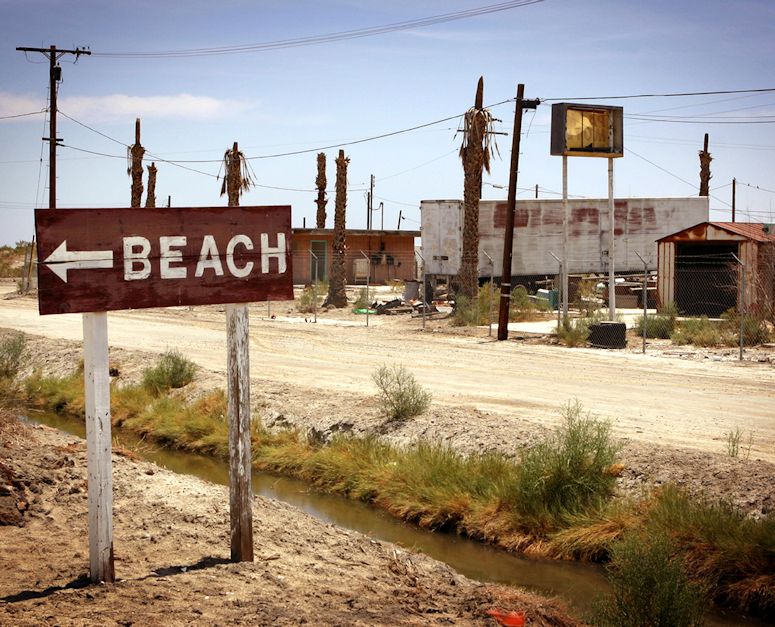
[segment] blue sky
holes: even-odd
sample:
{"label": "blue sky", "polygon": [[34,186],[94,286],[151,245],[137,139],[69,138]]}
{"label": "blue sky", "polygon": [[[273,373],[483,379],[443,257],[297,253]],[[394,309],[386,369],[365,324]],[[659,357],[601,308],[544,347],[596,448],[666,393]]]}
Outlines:
{"label": "blue sky", "polygon": [[[158,161],[158,203],[171,196],[173,206],[221,206],[218,161],[235,140],[249,158],[339,144],[461,114],[472,104],[478,76],[484,75],[486,104],[514,98],[517,83],[524,82],[526,97],[546,99],[631,94],[775,88],[775,4],[769,0],[715,1],[546,0],[533,5],[434,26],[321,45],[232,55],[145,59],[90,56],[74,64],[65,56],[58,103],[63,113],[117,140],[118,144],[60,116],[59,135],[67,146],[58,151],[58,207],[128,206],[131,192],[123,145],[134,142],[134,118],[142,118],[142,144],[155,155],[201,171],[197,173]],[[42,55],[17,53],[15,46],[89,46],[94,53],[147,52],[267,42],[388,24],[491,4],[495,0],[445,0],[213,1],[0,0],[0,117],[41,110],[47,105],[48,64]],[[677,123],[625,120],[625,157],[616,161],[616,196],[696,196],[703,133],[709,132],[713,164],[711,219],[729,220],[732,177],[737,177],[738,220],[775,221],[775,193],[752,188],[775,190],[775,123],[731,124],[688,123],[710,114],[740,121],[775,120],[775,92],[768,93],[604,101],[625,107],[625,114],[688,116]],[[366,224],[365,193],[370,174],[376,175],[375,204],[385,202],[385,228],[395,228],[402,210],[402,228],[419,228],[419,200],[462,197],[462,171],[456,152],[460,142],[456,119],[416,131],[345,147],[349,159],[348,227],[361,228]],[[33,236],[33,207],[48,205],[44,115],[0,120],[0,245]],[[561,158],[549,156],[550,102],[524,116],[519,188],[541,187],[543,198],[561,190]],[[315,152],[295,156],[253,159],[252,163],[259,185],[304,190],[314,189]],[[314,226],[314,193],[257,187],[243,197],[242,204],[292,204],[294,226]],[[597,159],[571,159],[568,190],[575,195],[599,197],[607,195],[606,161]],[[485,180],[498,186],[507,184],[511,137],[499,137],[501,156]],[[491,109],[505,132],[513,127],[514,104],[509,102]],[[335,147],[327,149],[329,188],[334,182]],[[484,198],[505,198],[506,191],[485,184]],[[75,147],[111,156],[91,155]]]}

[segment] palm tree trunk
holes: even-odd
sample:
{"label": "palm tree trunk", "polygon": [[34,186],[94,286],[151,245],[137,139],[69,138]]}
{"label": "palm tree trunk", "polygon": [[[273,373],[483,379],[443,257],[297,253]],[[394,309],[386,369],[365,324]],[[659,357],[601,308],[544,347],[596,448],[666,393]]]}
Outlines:
{"label": "palm tree trunk", "polygon": [[328,296],[324,305],[332,305],[338,308],[347,307],[345,262],[346,244],[345,218],[347,185],[347,167],[350,159],[344,156],[344,151],[340,149],[338,158],[336,160],[336,190],[333,245],[333,262]]}
{"label": "palm tree trunk", "polygon": [[132,179],[131,190],[131,207],[142,207],[141,202],[143,190],[143,185],[142,181],[143,171],[142,162],[145,150],[140,143],[140,119],[137,117],[135,128],[135,144],[130,147],[130,174]]}
{"label": "palm tree trunk", "polygon": [[485,145],[488,122],[483,110],[483,78],[480,77],[474,107],[466,113],[464,146],[461,150],[464,171],[463,226],[462,257],[458,280],[460,293],[470,299],[476,298],[478,291],[479,202],[481,197],[482,179],[482,172],[485,162]]}
{"label": "palm tree trunk", "polygon": [[154,161],[148,168],[148,188],[145,207],[148,208],[152,208],[156,207],[156,200],[155,193],[157,170]]}
{"label": "palm tree trunk", "polygon": [[325,171],[326,167],[326,157],[325,153],[321,152],[317,154],[317,170],[316,185],[318,192],[316,203],[317,204],[316,227],[324,230],[326,221],[326,203],[327,205],[326,192],[327,180]]}

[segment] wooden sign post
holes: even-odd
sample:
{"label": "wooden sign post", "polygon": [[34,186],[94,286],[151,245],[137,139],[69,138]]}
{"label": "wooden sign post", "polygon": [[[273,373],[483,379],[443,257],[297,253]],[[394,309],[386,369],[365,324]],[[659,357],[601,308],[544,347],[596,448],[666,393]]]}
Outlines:
{"label": "wooden sign post", "polygon": [[90,580],[114,582],[112,519],[111,436],[110,391],[108,369],[107,311],[180,305],[226,304],[230,469],[231,553],[234,561],[253,561],[251,496],[250,411],[248,310],[244,303],[271,300],[293,300],[290,206],[232,207],[203,208],[91,209],[37,209],[35,214],[38,249],[39,314],[83,313],[89,517]]}
{"label": "wooden sign post", "polygon": [[90,560],[90,576],[92,581],[114,582],[115,578],[114,571],[112,518],[111,423],[107,330],[107,314],[103,312],[83,314],[83,330],[84,372],[87,448],[89,550]]}

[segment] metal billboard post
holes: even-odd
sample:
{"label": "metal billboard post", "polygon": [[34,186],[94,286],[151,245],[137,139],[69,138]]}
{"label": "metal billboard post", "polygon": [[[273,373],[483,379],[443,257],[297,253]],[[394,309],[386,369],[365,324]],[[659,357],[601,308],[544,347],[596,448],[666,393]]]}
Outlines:
{"label": "metal billboard post", "polygon": [[609,224],[610,233],[609,242],[609,320],[614,322],[616,314],[615,272],[615,208],[613,191],[614,189],[614,158],[608,158],[608,190]]}
{"label": "metal billboard post", "polygon": [[568,257],[569,239],[569,225],[570,219],[569,215],[568,194],[568,178],[567,155],[562,155],[562,191],[563,213],[563,248],[562,261],[558,260],[560,264],[561,274],[561,286],[562,302],[563,320],[567,322],[569,305],[568,301],[569,285],[569,278],[567,270],[568,266],[567,261]]}

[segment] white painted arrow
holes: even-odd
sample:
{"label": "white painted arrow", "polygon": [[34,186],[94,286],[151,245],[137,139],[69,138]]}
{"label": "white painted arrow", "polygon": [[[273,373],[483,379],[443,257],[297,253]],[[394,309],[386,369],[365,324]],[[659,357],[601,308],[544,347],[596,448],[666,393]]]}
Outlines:
{"label": "white painted arrow", "polygon": [[51,254],[43,263],[66,283],[68,282],[67,274],[69,270],[82,269],[109,268],[113,267],[113,251],[67,251],[67,241],[65,239]]}

